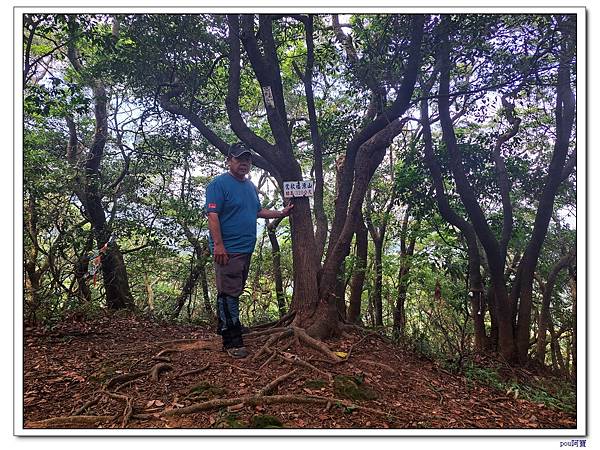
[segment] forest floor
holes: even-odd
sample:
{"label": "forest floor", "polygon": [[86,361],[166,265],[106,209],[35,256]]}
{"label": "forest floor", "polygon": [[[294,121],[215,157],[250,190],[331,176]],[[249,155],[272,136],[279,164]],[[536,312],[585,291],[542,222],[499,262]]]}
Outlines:
{"label": "forest floor", "polygon": [[107,315],[91,320],[73,320],[62,322],[50,330],[26,329],[24,336],[24,428],[253,428],[322,429],[347,428],[452,429],[567,429],[576,427],[576,416],[533,402],[446,371],[434,362],[402,349],[375,335],[356,331],[326,342],[329,348],[347,360],[335,363],[293,338],[270,346],[276,351],[256,356],[264,346],[267,336],[248,336],[245,341],[251,356],[236,361],[221,350],[220,338],[212,330],[190,325],[159,324],[136,316]]}

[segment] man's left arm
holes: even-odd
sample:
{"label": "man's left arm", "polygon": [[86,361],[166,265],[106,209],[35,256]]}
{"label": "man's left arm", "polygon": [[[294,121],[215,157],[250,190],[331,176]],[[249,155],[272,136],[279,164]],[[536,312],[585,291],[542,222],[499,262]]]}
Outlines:
{"label": "man's left arm", "polygon": [[289,216],[290,212],[294,205],[290,203],[289,205],[285,206],[283,210],[279,211],[271,210],[264,208],[258,211],[257,216],[258,218],[273,219],[283,218],[284,217]]}

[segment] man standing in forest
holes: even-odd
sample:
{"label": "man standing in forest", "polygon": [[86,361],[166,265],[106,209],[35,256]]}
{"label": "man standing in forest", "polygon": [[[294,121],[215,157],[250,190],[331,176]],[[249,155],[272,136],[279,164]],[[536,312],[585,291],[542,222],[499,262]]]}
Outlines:
{"label": "man standing in forest", "polygon": [[209,243],[214,262],[217,292],[218,331],[222,336],[224,349],[234,358],[245,358],[248,354],[243,342],[241,324],[239,318],[239,297],[243,290],[248,274],[251,255],[254,250],[257,236],[256,229],[257,218],[273,219],[288,216],[293,205],[288,205],[281,211],[274,211],[262,208],[258,196],[258,190],[247,176],[252,166],[252,152],[241,143],[230,146],[227,158],[228,171],[214,178],[208,185],[206,191],[206,209],[208,216],[208,225],[210,233]]}

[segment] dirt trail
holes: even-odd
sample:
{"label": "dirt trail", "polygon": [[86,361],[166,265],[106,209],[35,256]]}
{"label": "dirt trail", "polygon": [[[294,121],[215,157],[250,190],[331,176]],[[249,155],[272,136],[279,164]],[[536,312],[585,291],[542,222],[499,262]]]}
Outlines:
{"label": "dirt trail", "polygon": [[462,428],[467,429],[576,428],[575,417],[476,383],[445,371],[432,362],[400,349],[375,336],[355,332],[325,343],[343,359],[351,352],[347,361],[335,363],[316,350],[303,345],[293,336],[274,344],[256,358],[269,336],[256,336],[246,340],[251,356],[243,360],[233,360],[220,350],[219,338],[209,330],[192,326],[162,325],[139,318],[114,315],[87,321],[64,322],[45,334],[36,329],[26,330],[24,342],[24,406],[25,428],[266,428]]}

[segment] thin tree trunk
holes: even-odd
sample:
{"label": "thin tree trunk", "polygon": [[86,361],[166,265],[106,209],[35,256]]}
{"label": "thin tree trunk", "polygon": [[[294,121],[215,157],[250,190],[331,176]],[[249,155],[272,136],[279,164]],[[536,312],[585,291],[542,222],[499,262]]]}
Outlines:
{"label": "thin tree trunk", "polygon": [[[83,181],[83,192],[79,191],[77,194],[84,207],[86,216],[91,223],[98,249],[103,253],[101,265],[107,305],[109,309],[134,309],[134,302],[130,291],[129,282],[123,257],[115,241],[110,243],[111,231],[107,224],[100,191],[100,165],[108,136],[107,103],[107,92],[103,83],[98,80],[92,80],[91,84],[94,97],[95,130],[89,152],[85,162],[85,177]],[[68,21],[70,38],[68,49],[68,56],[75,70],[79,72],[83,70],[75,44],[78,31],[74,20],[71,16]],[[70,134],[69,145],[67,151],[70,162],[74,162],[73,157],[78,152],[72,147],[77,141],[74,127],[69,126]]]}
{"label": "thin tree trunk", "polygon": [[150,281],[147,273],[144,273],[144,283],[146,291],[148,308],[149,308],[150,312],[154,312],[154,298],[153,283],[151,282]]}
{"label": "thin tree trunk", "polygon": [[[393,315],[393,335],[395,339],[401,339],[405,336],[406,320],[406,302],[409,283],[409,274],[411,266],[410,260],[413,255],[416,242],[416,233],[413,233],[407,246],[407,242],[410,213],[411,208],[408,205],[403,218],[400,240],[400,265],[398,273],[398,293]],[[419,223],[416,224],[415,230],[419,228]]]}
{"label": "thin tree trunk", "polygon": [[550,332],[551,338],[551,349],[555,357],[557,367],[560,372],[565,373],[565,365],[563,356],[561,351],[559,339],[560,335],[555,332],[554,325],[551,315],[549,317],[549,323],[548,328]]}
{"label": "thin tree trunk", "polygon": [[434,152],[430,126],[427,100],[422,100],[421,105],[421,118],[422,122],[425,156],[425,161],[432,178],[435,190],[435,199],[442,217],[461,231],[466,241],[469,272],[469,286],[471,297],[471,311],[475,334],[475,351],[485,351],[487,341],[483,314],[478,314],[484,290],[481,272],[481,259],[475,229],[469,222],[458,215],[450,205],[445,190],[442,172]]}
{"label": "thin tree trunk", "polygon": [[368,231],[361,213],[357,226],[355,244],[356,248],[354,269],[350,285],[350,297],[347,321],[351,323],[359,323],[360,317],[363,289],[367,265],[368,243]]}
{"label": "thin tree trunk", "polygon": [[205,264],[201,257],[196,260],[196,263],[191,270],[182,289],[180,294],[177,298],[175,302],[174,317],[177,318],[185,305],[190,299],[204,265]]}
{"label": "thin tree trunk", "polygon": [[443,134],[443,138],[449,152],[449,163],[460,197],[469,217],[470,221],[486,252],[490,275],[490,280],[494,289],[495,297],[494,297],[499,329],[499,351],[506,360],[511,361],[515,359],[515,346],[508,294],[504,281],[504,264],[500,247],[487,221],[470,184],[463,167],[450,112],[449,94],[451,61],[449,56],[450,50],[448,35],[449,20],[447,16],[442,20],[440,50],[440,83],[438,103],[440,122]]}
{"label": "thin tree trunk", "polygon": [[282,219],[277,219],[267,224],[267,230],[269,239],[271,244],[271,248],[273,265],[273,271],[275,286],[275,292],[279,315],[280,318],[286,314],[285,296],[283,286],[283,280],[281,268],[281,252],[276,233],[276,228]]}
{"label": "thin tree trunk", "polygon": [[519,361],[524,364],[528,356],[528,346],[529,342],[532,301],[532,290],[534,275],[541,250],[547,231],[554,207],[554,201],[560,185],[564,179],[563,172],[565,168],[575,116],[575,99],[570,80],[572,59],[575,51],[575,37],[571,35],[576,29],[576,21],[575,17],[569,17],[561,26],[562,43],[559,62],[555,114],[556,139],[548,172],[539,203],[530,240],[519,266],[520,280],[520,288],[518,292],[519,302],[519,314],[516,332]]}
{"label": "thin tree trunk", "polygon": [[571,290],[572,307],[573,327],[572,352],[572,371],[571,378],[574,383],[577,379],[577,294],[576,275],[575,270],[572,265],[569,269],[569,274],[570,276],[569,283]]}
{"label": "thin tree trunk", "polygon": [[542,303],[539,315],[538,330],[536,352],[536,358],[540,365],[544,366],[545,362],[546,350],[547,342],[546,335],[548,328],[552,295],[557,277],[560,271],[568,266],[574,256],[572,253],[564,256],[551,268],[547,281],[544,285],[540,284],[542,292]]}
{"label": "thin tree trunk", "polygon": [[375,312],[375,326],[383,326],[383,316],[382,293],[382,251],[383,243],[380,239],[374,242],[374,254],[375,276],[373,294],[373,301]]}
{"label": "thin tree trunk", "polygon": [[206,270],[206,264],[209,259],[203,254],[201,263],[199,265],[199,278],[203,296],[203,302],[205,314],[208,318],[213,318],[215,313],[213,312],[210,299],[209,292],[208,282]]}
{"label": "thin tree trunk", "polygon": [[87,303],[91,302],[92,298],[91,292],[88,283],[87,278],[89,270],[89,265],[90,259],[89,254],[92,250],[93,246],[93,234],[90,233],[81,255],[78,258],[74,268],[74,279],[77,286],[75,292],[76,297],[80,299],[83,303]]}
{"label": "thin tree trunk", "polygon": [[497,309],[495,305],[494,295],[494,291],[492,285],[487,289],[486,296],[487,302],[490,315],[490,326],[489,343],[488,347],[490,350],[495,352],[498,351],[499,330],[498,326]]}

